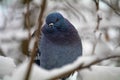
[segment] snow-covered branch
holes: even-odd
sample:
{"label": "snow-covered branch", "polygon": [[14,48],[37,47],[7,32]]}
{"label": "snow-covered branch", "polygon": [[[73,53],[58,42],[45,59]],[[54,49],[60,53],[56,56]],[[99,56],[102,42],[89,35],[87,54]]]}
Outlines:
{"label": "snow-covered branch", "polygon": [[[106,67],[104,66],[104,69],[103,66],[99,66],[99,68],[98,68],[97,67],[95,68],[95,67],[92,67],[94,65],[105,60],[104,60],[111,59],[111,58],[120,58],[120,55],[111,55],[111,56],[105,57],[103,58],[103,57],[98,57],[98,56],[86,56],[86,57],[83,56],[83,57],[80,57],[74,63],[69,64],[60,68],[57,68],[52,70],[46,70],[38,66],[36,64],[33,64],[33,66],[31,70],[31,74],[30,74],[30,77],[29,80],[56,80],[56,79],[59,79],[61,77],[65,76],[65,75],[67,75],[76,71],[80,72],[80,74],[85,76],[78,76],[82,78],[89,76],[87,75],[86,76],[84,75],[84,69],[88,69],[88,70],[90,69],[91,71],[88,72],[88,73],[85,74],[89,74],[89,73],[96,72],[97,74],[102,74],[103,72],[101,73],[96,71],[96,68],[97,70],[107,70],[107,72],[110,67],[108,66],[108,67],[106,66]],[[22,64],[17,68],[16,69],[11,76],[8,77],[8,79],[5,79],[5,80],[24,80],[25,77],[26,75],[26,72],[29,64],[28,63],[29,63],[29,61],[27,61]],[[120,68],[118,68],[116,69],[116,67],[113,67],[113,69],[109,70],[109,72],[112,72],[113,73],[113,72],[116,72],[116,70],[120,72]],[[113,78],[116,78],[114,80],[119,80],[119,76],[118,76],[118,73],[115,73]],[[104,77],[107,77],[108,79],[105,79],[105,80],[109,80],[108,76],[112,76],[110,74],[108,75],[108,74],[105,74],[106,72],[104,72]],[[101,78],[100,79],[97,78],[97,79],[94,79],[94,80],[100,80]],[[91,76],[91,78],[95,76]],[[78,79],[78,80],[81,80],[81,79]],[[107,76],[105,76],[105,75],[107,75]],[[5,77],[5,78],[7,78]],[[101,75],[100,75],[101,76]],[[4,80],[4,79],[3,80]]]}
{"label": "snow-covered branch", "polygon": [[[74,68],[72,68],[72,69],[61,74],[53,77],[54,78],[50,78],[50,80],[55,80],[65,76],[66,75],[68,75],[75,72],[75,71],[79,71],[86,68],[90,68],[92,66],[105,60],[111,59],[114,58],[120,58],[120,55],[114,55],[110,56],[102,58],[96,56],[92,56],[87,59],[86,59],[82,61],[82,57],[80,57],[74,64],[73,62]],[[90,60],[91,60],[91,61],[90,62]],[[76,64],[77,64],[77,65],[76,66]]]}

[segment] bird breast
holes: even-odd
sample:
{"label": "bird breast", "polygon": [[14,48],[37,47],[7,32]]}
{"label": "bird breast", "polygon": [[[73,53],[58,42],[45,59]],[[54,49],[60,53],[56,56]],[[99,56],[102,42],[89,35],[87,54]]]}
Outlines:
{"label": "bird breast", "polygon": [[78,57],[82,55],[82,50],[81,41],[75,42],[77,43],[66,45],[61,45],[55,44],[43,36],[41,39],[40,48],[39,46],[41,53],[41,65],[43,68],[50,69],[57,68],[67,64],[71,63],[77,59]]}

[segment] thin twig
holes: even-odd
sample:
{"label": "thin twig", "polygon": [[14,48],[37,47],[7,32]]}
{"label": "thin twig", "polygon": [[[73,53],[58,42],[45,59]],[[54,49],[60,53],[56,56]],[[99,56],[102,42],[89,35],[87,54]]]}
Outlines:
{"label": "thin twig", "polygon": [[102,33],[100,33],[98,39],[97,38],[93,46],[92,54],[96,54],[95,53],[96,46],[98,42],[101,37]]}
{"label": "thin twig", "polygon": [[28,33],[29,41],[31,39],[30,28],[30,14],[29,9],[30,5],[29,4],[29,0],[27,0],[27,7],[26,20],[26,25],[28,29]]}
{"label": "thin twig", "polygon": [[58,79],[62,77],[64,77],[64,75],[67,75],[79,70],[79,71],[86,68],[90,68],[91,66],[101,62],[105,60],[107,60],[113,58],[120,58],[120,55],[112,55],[114,56],[110,56],[103,58],[96,58],[96,60],[92,62],[87,65],[84,66],[84,63],[79,65],[79,66],[74,69],[72,69],[69,71],[59,75],[52,77],[54,78],[48,79],[50,80],[54,80]]}
{"label": "thin twig", "polygon": [[[27,12],[25,14],[25,22],[28,32],[28,47],[31,39],[30,24],[30,13],[29,9],[30,5],[29,4],[29,0],[26,0],[27,4]],[[29,55],[29,54],[30,53],[26,54]],[[27,50],[27,52],[28,52],[28,51]]]}
{"label": "thin twig", "polygon": [[103,19],[97,14],[97,24],[96,28],[94,32],[97,32],[95,31],[99,30],[100,21]]}
{"label": "thin twig", "polygon": [[99,0],[94,0],[96,7],[96,11],[100,10],[99,9]]}
{"label": "thin twig", "polygon": [[101,0],[110,7],[118,16],[120,16],[120,12],[109,4],[106,0]]}
{"label": "thin twig", "polygon": [[[96,29],[95,27],[94,33],[99,30],[100,21],[101,19],[98,13],[99,9],[99,0],[94,0],[96,6],[97,18],[97,22]],[[92,54],[95,54],[94,51],[95,53],[95,49],[99,38],[100,38],[101,34],[100,34],[98,39],[96,41],[93,46]]]}
{"label": "thin twig", "polygon": [[42,0],[41,8],[40,11],[41,11],[39,16],[38,23],[37,31],[35,35],[36,41],[35,41],[33,49],[31,54],[32,54],[30,62],[28,66],[28,69],[24,80],[29,80],[30,72],[31,74],[32,65],[34,61],[34,59],[37,53],[36,50],[38,47],[38,40],[39,42],[38,38],[40,37],[42,22],[43,24],[43,15],[45,11],[46,5],[46,0]]}
{"label": "thin twig", "polygon": [[100,21],[103,19],[99,16],[98,12],[99,10],[99,0],[94,0],[96,6],[97,18],[97,23],[96,27],[94,31],[95,33],[98,29],[99,30]]}

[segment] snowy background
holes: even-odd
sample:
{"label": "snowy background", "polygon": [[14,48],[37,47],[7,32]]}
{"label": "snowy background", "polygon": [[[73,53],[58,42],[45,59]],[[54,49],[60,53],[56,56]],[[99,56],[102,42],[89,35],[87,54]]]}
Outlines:
{"label": "snowy background", "polygon": [[[99,8],[100,9],[96,10],[96,6],[94,0],[48,0],[46,10],[44,15],[44,19],[48,14],[52,12],[56,12],[56,11],[61,13],[75,26],[79,33],[81,37],[83,45],[83,61],[87,62],[86,61],[90,62],[93,58],[91,56],[95,55],[100,57],[102,58],[107,56],[116,54],[119,55],[120,53],[120,0],[99,0]],[[26,7],[26,1],[24,0],[0,0],[0,80],[21,80],[25,79],[23,77],[27,67],[28,61],[29,60],[26,55],[27,55],[32,48],[33,44],[33,40],[29,46],[28,45],[28,30],[25,23],[25,15],[27,11]],[[81,70],[78,74],[78,80],[120,80],[120,58],[113,58],[115,59],[111,59],[103,61],[102,62],[97,64],[97,66],[92,66],[90,70],[89,69],[85,69]],[[34,64],[34,68],[32,72],[33,72],[30,80],[39,80],[50,79],[50,77],[56,74],[62,73],[62,71],[71,69],[73,65],[68,65],[68,66],[62,69],[49,72],[40,68]],[[40,8],[41,0],[30,0],[30,30],[31,34],[35,31],[40,10]],[[94,30],[95,30],[98,23],[97,20],[97,15],[98,15],[103,19],[101,20],[100,21],[99,28],[95,33]],[[71,80],[75,80],[74,76],[73,78],[72,76]],[[90,59],[90,60],[86,58],[86,57],[90,57]],[[80,63],[81,58],[78,62]],[[21,72],[23,73],[21,76]],[[50,75],[46,77],[46,75]],[[76,76],[77,72],[75,75]],[[42,75],[44,74],[45,76]]]}

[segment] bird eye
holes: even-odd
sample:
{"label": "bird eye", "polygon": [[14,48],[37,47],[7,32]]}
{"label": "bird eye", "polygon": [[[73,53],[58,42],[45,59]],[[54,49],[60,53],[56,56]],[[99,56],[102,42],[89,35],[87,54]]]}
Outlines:
{"label": "bird eye", "polygon": [[58,19],[57,17],[56,22],[60,20]]}
{"label": "bird eye", "polygon": [[51,23],[50,22],[49,26],[53,26],[55,24]]}

